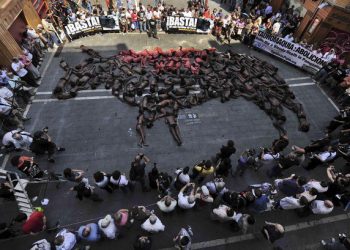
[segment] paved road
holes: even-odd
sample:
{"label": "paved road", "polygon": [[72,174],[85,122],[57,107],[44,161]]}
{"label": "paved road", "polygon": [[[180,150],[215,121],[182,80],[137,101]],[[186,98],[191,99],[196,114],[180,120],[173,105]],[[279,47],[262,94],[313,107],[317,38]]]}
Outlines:
{"label": "paved road", "polygon": [[[117,169],[127,172],[131,161],[135,154],[142,151],[151,158],[151,162],[157,162],[161,170],[171,172],[177,167],[182,167],[210,157],[229,139],[234,139],[239,152],[248,147],[269,145],[278,135],[269,118],[253,104],[242,99],[234,100],[224,104],[214,100],[188,110],[183,110],[181,114],[196,113],[199,118],[197,124],[185,119],[179,121],[184,143],[182,147],[176,146],[164,122],[157,122],[153,128],[147,131],[147,137],[150,147],[143,149],[137,148],[137,139],[134,130],[137,110],[111,97],[110,93],[104,89],[80,93],[76,99],[61,101],[53,100],[50,93],[63,73],[58,65],[60,60],[64,59],[71,65],[77,64],[86,57],[76,49],[82,44],[92,47],[105,55],[111,55],[122,49],[130,49],[139,50],[158,46],[164,49],[181,46],[199,48],[216,47],[220,50],[231,49],[240,53],[257,56],[279,67],[279,74],[285,78],[292,87],[297,98],[304,106],[311,123],[311,129],[307,134],[297,131],[298,124],[295,116],[287,110],[288,119],[286,126],[292,144],[304,145],[312,139],[319,138],[330,117],[336,114],[336,110],[316,85],[314,85],[308,75],[267,55],[251,50],[240,44],[224,45],[218,44],[211,36],[201,35],[160,35],[160,40],[147,39],[146,35],[132,34],[125,36],[118,34],[108,34],[88,37],[66,44],[59,59],[48,54],[46,59],[50,62],[29,112],[32,119],[26,128],[32,132],[48,125],[51,134],[58,144],[66,147],[67,151],[57,155],[57,163],[49,165],[43,157],[38,161],[43,168],[60,172],[67,167],[84,169],[90,177],[97,170],[111,172]],[[239,234],[233,234],[226,225],[219,224],[209,220],[209,207],[167,217],[160,216],[166,226],[166,231],[155,236],[155,249],[171,247],[171,240],[180,227],[190,223],[195,233],[194,242],[203,242],[220,239],[211,243],[200,243],[198,247],[211,246],[217,249],[270,249],[270,245],[260,239],[258,232],[264,220],[277,221],[287,225],[317,220],[324,217],[311,216],[306,218],[299,218],[292,212],[269,212],[258,216],[256,226],[250,229],[247,239],[239,238]],[[52,183],[46,187],[39,185],[29,187],[31,195],[38,195],[40,199],[45,197],[51,200],[45,211],[51,221],[60,220],[61,224],[74,230],[85,221],[94,220],[109,213],[138,204],[144,204],[155,210],[156,193],[143,194],[138,187],[135,193],[126,196],[118,192],[112,195],[99,191],[105,202],[98,204],[88,201],[78,201],[68,190],[73,185],[66,183],[57,188]],[[307,246],[317,250],[317,241],[330,234],[335,234],[346,229],[349,218],[345,217],[331,224],[327,219],[325,224],[290,231],[278,244],[285,249],[303,249]],[[123,233],[123,237],[117,241],[103,241],[91,249],[130,249],[130,243],[140,230],[136,226]],[[228,187],[238,191],[244,189],[248,184],[269,181],[262,170],[260,173],[248,172],[243,178],[228,179]],[[26,249],[35,238],[41,238],[45,235],[37,235],[0,243],[6,249]],[[295,173],[322,179],[326,178],[325,169],[317,169],[309,173],[302,169],[292,169]],[[16,211],[14,204],[0,204],[0,217],[3,221]],[[339,208],[332,215],[344,214]],[[6,163],[6,169],[13,169],[10,165]],[[236,163],[237,154],[231,160]],[[132,128],[132,134],[128,133],[128,128]]]}

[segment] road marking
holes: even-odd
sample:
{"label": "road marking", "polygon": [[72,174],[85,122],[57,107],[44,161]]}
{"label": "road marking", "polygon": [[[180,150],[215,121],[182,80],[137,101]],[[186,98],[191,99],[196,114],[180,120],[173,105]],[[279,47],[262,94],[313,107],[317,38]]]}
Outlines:
{"label": "road marking", "polygon": [[55,102],[71,100],[76,100],[74,101],[83,100],[92,100],[107,99],[111,99],[116,97],[112,95],[108,95],[110,96],[100,96],[82,97],[77,97],[65,100],[56,99],[52,98],[48,99],[38,99],[31,101],[34,103],[40,103]]}
{"label": "road marking", "polygon": [[291,84],[287,85],[290,87],[294,87],[307,86],[315,85],[315,83],[313,82],[304,82],[306,83],[301,83]]}
{"label": "road marking", "polygon": [[311,79],[311,77],[298,77],[294,78],[288,78],[284,80],[288,82],[289,81],[303,80],[307,79]]}
{"label": "road marking", "polygon": [[328,96],[324,91],[319,85],[315,85],[320,89],[321,92],[327,99],[335,109],[339,112],[340,110],[337,105],[333,102],[333,100],[329,97]]}
{"label": "road marking", "polygon": [[[39,85],[41,85],[43,78],[43,77],[46,73],[50,65],[55,53],[56,53],[57,49],[55,49],[51,54],[41,74],[42,76],[38,82]],[[1,169],[5,169],[7,163],[9,159],[9,154],[6,154],[3,161],[1,165]],[[23,117],[26,117],[28,113],[31,106],[31,104],[28,104],[23,114]],[[33,99],[35,95],[38,88],[35,88],[34,91],[34,96],[31,97],[31,100],[34,101]]]}
{"label": "road marking", "polygon": [[[235,236],[208,241],[202,242],[193,243],[191,249],[200,249],[212,247],[216,247],[224,245],[236,243],[249,240],[256,239],[257,237],[256,236],[258,232],[254,233],[247,234]],[[326,224],[340,221],[349,219],[350,217],[350,213],[345,213],[347,214],[342,214],[311,221],[303,222],[292,225],[285,226],[285,232],[289,232],[301,230],[317,226]],[[175,248],[163,248],[165,249],[160,249],[163,250],[170,250]]]}
{"label": "road marking", "polygon": [[[78,91],[80,93],[86,93],[101,92],[111,92],[111,89],[92,89],[88,90],[84,90]],[[37,92],[36,95],[50,95],[53,93],[50,91],[46,91],[42,92]]]}

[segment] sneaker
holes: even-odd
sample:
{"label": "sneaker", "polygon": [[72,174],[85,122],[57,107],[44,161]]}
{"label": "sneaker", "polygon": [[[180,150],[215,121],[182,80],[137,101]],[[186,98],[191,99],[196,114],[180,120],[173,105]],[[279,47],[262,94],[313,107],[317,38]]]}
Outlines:
{"label": "sneaker", "polygon": [[324,241],[326,240],[321,240],[321,244],[324,246],[326,246],[328,244]]}

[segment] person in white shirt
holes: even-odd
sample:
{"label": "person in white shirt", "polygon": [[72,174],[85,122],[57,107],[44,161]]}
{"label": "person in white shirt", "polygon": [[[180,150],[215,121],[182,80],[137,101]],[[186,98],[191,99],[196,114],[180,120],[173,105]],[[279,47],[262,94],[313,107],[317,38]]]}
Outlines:
{"label": "person in white shirt", "polygon": [[127,188],[131,191],[133,192],[134,190],[134,184],[130,181],[129,181],[125,175],[120,173],[118,170],[113,172],[111,178],[110,176],[110,181],[116,188],[120,188],[124,193],[127,193]]}
{"label": "person in white shirt", "polygon": [[190,182],[189,169],[190,169],[188,166],[183,169],[177,169],[175,172],[176,176],[175,180],[174,185],[177,190],[179,190],[185,185]]}
{"label": "person in white shirt", "polygon": [[209,191],[211,195],[215,195],[213,196],[219,195],[224,193],[226,189],[225,187],[225,183],[222,178],[215,178],[214,180],[210,181],[205,184]]}
{"label": "person in white shirt", "polygon": [[191,237],[193,237],[193,232],[191,227],[189,226],[188,225],[187,229],[183,228],[182,227],[180,231],[177,235],[173,240],[175,244],[175,248],[177,249],[186,250],[190,250],[192,241]]}
{"label": "person in white shirt", "polygon": [[16,57],[14,57],[12,61],[11,67],[16,74],[29,85],[33,87],[37,87],[39,86],[36,82],[34,77],[31,72],[29,72],[25,69],[25,65]]}
{"label": "person in white shirt", "polygon": [[289,42],[293,42],[294,40],[293,34],[291,33],[287,35],[284,37],[285,40]]}
{"label": "person in white shirt", "polygon": [[152,214],[141,226],[142,229],[150,233],[157,233],[161,231],[164,231],[165,227],[160,220],[155,214]]}
{"label": "person in white shirt", "polygon": [[191,10],[187,9],[183,12],[183,16],[186,17],[192,17],[192,13]]}
{"label": "person in white shirt", "polygon": [[115,224],[114,220],[111,215],[107,214],[103,219],[101,219],[98,221],[98,225],[100,229],[103,233],[108,239],[115,239],[117,235],[117,228]]}
{"label": "person in white shirt", "polygon": [[27,70],[31,72],[32,73],[36,80],[42,77],[38,69],[33,65],[32,60],[33,56],[32,54],[27,51],[29,50],[24,49],[23,51],[23,55],[21,56],[22,60],[27,62],[27,64],[25,64]]}
{"label": "person in white shirt", "polygon": [[113,187],[109,180],[109,178],[106,173],[105,173],[101,171],[96,171],[93,176],[95,180],[95,184],[102,189],[106,190],[107,192],[112,193],[113,191]]}
{"label": "person in white shirt", "polygon": [[327,52],[323,55],[323,59],[327,62],[330,62],[334,60],[334,58],[335,60],[337,56],[334,49],[332,49],[328,52]]}
{"label": "person in white shirt", "polygon": [[278,20],[273,24],[272,29],[272,34],[277,35],[279,33],[281,25],[281,22]]}
{"label": "person in white shirt", "polygon": [[323,56],[322,49],[318,49],[316,50],[311,51],[314,52],[312,53],[319,57],[322,58]]}
{"label": "person in white shirt", "polygon": [[77,241],[76,238],[75,234],[74,234],[66,229],[63,229],[57,234],[54,240],[55,249],[58,250],[72,250],[76,244]]}
{"label": "person in white shirt", "polygon": [[177,203],[177,201],[170,196],[168,195],[166,196],[165,196],[160,200],[157,203],[158,208],[163,212],[165,213],[169,213],[175,210]]}
{"label": "person in white shirt", "polygon": [[307,189],[307,191],[311,189],[311,188],[315,188],[318,192],[319,193],[323,193],[328,191],[328,186],[327,182],[323,181],[310,180],[310,181],[303,186],[306,191]]}
{"label": "person in white shirt", "polygon": [[231,221],[235,219],[236,214],[233,210],[233,209],[226,205],[222,204],[217,208],[214,208],[212,212],[212,219],[216,219],[223,222],[227,221]]}
{"label": "person in white shirt", "polygon": [[178,206],[183,209],[190,209],[194,207],[196,202],[195,201],[195,184],[193,183],[188,183],[181,189],[178,195]]}
{"label": "person in white shirt", "polygon": [[297,198],[305,197],[306,198],[308,203],[309,203],[316,199],[318,194],[318,191],[314,188],[309,189],[311,190],[305,191],[302,193],[296,195]]}
{"label": "person in white shirt", "polygon": [[310,206],[311,210],[314,214],[328,214],[332,212],[334,208],[334,207],[333,203],[329,200],[324,200],[326,201],[320,200],[313,200]]}
{"label": "person in white shirt", "polygon": [[308,203],[307,199],[305,197],[297,198],[296,198],[292,196],[288,196],[281,199],[275,206],[275,208],[279,208],[284,210],[288,210],[301,208],[307,205]]}
{"label": "person in white shirt", "polygon": [[30,133],[28,132],[17,130],[13,130],[9,132],[8,132],[3,136],[2,143],[9,151],[12,148],[19,150],[23,149],[28,150],[33,140],[33,139]]}
{"label": "person in white shirt", "polygon": [[196,198],[205,203],[211,203],[215,200],[213,198],[210,194],[209,189],[208,190],[207,186],[203,185],[203,186],[197,188],[195,196]]}

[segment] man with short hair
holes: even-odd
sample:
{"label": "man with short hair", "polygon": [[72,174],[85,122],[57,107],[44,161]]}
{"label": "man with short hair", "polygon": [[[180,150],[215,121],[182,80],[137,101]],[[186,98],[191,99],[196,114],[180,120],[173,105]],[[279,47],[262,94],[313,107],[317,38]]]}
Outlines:
{"label": "man with short hair", "polygon": [[98,226],[96,223],[91,223],[86,225],[81,226],[78,230],[78,235],[80,238],[89,242],[96,242],[100,240],[101,236]]}
{"label": "man with short hair", "polygon": [[13,130],[6,133],[2,139],[2,143],[6,148],[8,152],[14,149],[18,151],[23,149],[25,150],[29,150],[29,148],[32,142],[32,137],[30,133],[25,131],[23,131],[16,129],[18,130]]}
{"label": "man with short hair", "polygon": [[76,244],[77,241],[76,238],[75,234],[71,232],[66,229],[62,229],[56,236],[54,240],[54,244],[56,248],[56,250],[72,250]]}
{"label": "man with short hair", "polygon": [[142,153],[138,153],[135,158],[131,164],[131,168],[129,174],[130,181],[131,180],[140,182],[142,189],[143,192],[147,192],[150,190],[146,187],[145,178],[145,168],[147,164],[148,162],[149,164],[150,159]]}
{"label": "man with short hair", "polygon": [[160,220],[155,214],[151,214],[150,216],[141,226],[142,229],[150,233],[158,233],[156,232],[164,231],[165,227]]}
{"label": "man with short hair", "polygon": [[322,201],[324,200],[314,200],[313,202],[312,200],[310,207],[313,214],[328,214],[332,212],[334,208],[332,201],[328,200]]}
{"label": "man with short hair", "polygon": [[22,225],[22,230],[24,234],[34,234],[42,231],[46,229],[46,224],[47,220],[46,217],[42,211],[34,211],[29,217],[26,222]]}
{"label": "man with short hair", "polygon": [[195,184],[193,183],[188,183],[181,189],[178,195],[178,206],[183,209],[190,209],[194,207],[196,202],[195,201]]}
{"label": "man with short hair", "polygon": [[157,20],[155,16],[153,15],[151,19],[148,21],[149,25],[148,36],[151,37],[152,37],[159,40],[159,37],[157,35]]}
{"label": "man with short hair", "polygon": [[175,243],[175,247],[178,249],[186,250],[190,250],[191,248],[191,246],[193,234],[192,228],[189,226],[187,226],[187,229],[183,228],[181,228],[181,229],[177,235],[173,240]]}
{"label": "man with short hair", "polygon": [[169,195],[165,195],[161,200],[157,202],[157,205],[160,210],[165,213],[169,213],[175,210],[177,203],[177,201],[170,196]]}

